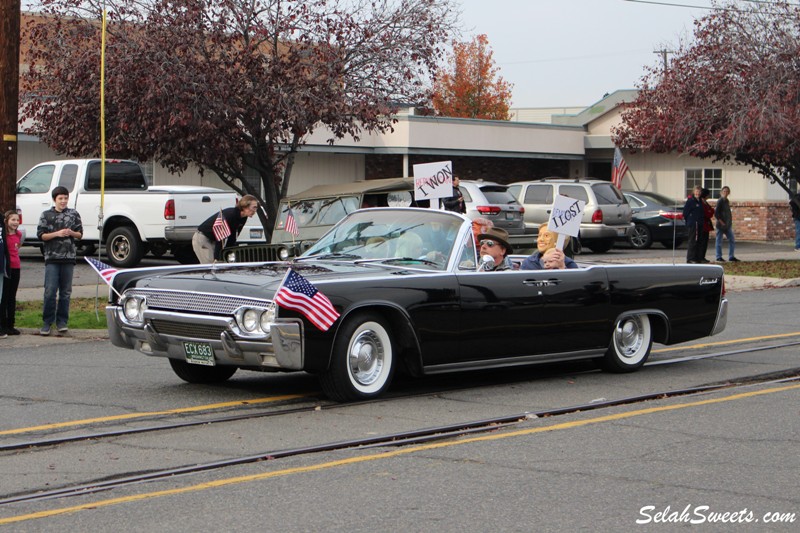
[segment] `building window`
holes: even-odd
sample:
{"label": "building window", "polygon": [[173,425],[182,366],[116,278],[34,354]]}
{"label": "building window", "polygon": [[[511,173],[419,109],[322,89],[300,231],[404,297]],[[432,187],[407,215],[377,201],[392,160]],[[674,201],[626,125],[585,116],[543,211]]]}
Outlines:
{"label": "building window", "polygon": [[710,198],[716,199],[720,198],[720,191],[722,187],[722,169],[717,169],[712,168],[708,169],[685,169],[685,194],[687,197],[692,195],[694,187],[699,186],[708,189],[711,193]]}

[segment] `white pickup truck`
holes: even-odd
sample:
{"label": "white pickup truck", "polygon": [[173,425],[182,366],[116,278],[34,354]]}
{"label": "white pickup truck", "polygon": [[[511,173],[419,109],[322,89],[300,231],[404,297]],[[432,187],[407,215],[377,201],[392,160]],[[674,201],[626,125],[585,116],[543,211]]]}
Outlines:
{"label": "white pickup truck", "polygon": [[53,205],[51,191],[58,185],[66,187],[70,194],[68,206],[80,212],[84,231],[80,245],[86,253],[92,253],[100,243],[104,245],[108,262],[117,267],[135,267],[147,251],[158,257],[170,250],[178,261],[188,263],[196,261],[191,245],[191,238],[198,225],[220,209],[235,206],[237,199],[236,193],[215,188],[194,186],[149,186],[138,162],[122,160],[106,160],[102,226],[100,226],[101,180],[101,161],[97,159],[73,159],[44,162],[34,167],[17,181],[16,198],[26,236],[25,244],[40,245],[35,233],[41,213]]}

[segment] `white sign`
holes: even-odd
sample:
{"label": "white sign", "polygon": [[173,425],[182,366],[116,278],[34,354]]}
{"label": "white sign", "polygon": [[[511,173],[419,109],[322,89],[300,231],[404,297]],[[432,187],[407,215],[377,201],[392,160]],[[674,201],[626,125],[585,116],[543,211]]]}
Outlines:
{"label": "white sign", "polygon": [[558,195],[554,200],[550,218],[548,222],[548,229],[553,232],[559,234],[557,245],[557,249],[563,249],[564,236],[568,235],[576,238],[580,229],[580,225],[585,205],[584,201],[578,200],[562,195]]}
{"label": "white sign", "polygon": [[413,165],[413,171],[415,183],[414,194],[414,199],[417,201],[451,197],[453,195],[452,178],[453,178],[452,165],[450,161],[429,163]]}

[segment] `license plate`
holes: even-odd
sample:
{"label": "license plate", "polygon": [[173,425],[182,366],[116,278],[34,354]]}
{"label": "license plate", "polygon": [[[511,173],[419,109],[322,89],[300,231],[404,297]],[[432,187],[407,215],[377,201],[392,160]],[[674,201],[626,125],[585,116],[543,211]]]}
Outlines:
{"label": "license plate", "polygon": [[516,215],[514,214],[516,213],[506,213],[506,219],[509,220],[514,220]]}
{"label": "license plate", "polygon": [[213,348],[209,343],[185,341],[183,344],[186,358],[187,363],[209,366],[215,366],[215,361]]}
{"label": "license plate", "polygon": [[626,228],[618,228],[617,231],[617,236],[622,237],[624,237],[626,234]]}
{"label": "license plate", "polygon": [[253,239],[259,239],[263,238],[263,229],[250,229],[250,238]]}

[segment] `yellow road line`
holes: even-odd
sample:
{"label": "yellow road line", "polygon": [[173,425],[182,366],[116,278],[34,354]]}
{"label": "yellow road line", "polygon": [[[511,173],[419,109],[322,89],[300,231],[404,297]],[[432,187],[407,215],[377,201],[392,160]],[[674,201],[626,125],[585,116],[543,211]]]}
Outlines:
{"label": "yellow road line", "polygon": [[691,349],[696,349],[734,344],[740,343],[783,338],[796,336],[800,336],[800,332],[795,332],[793,333],[779,334],[747,338],[730,340],[684,346],[679,346],[652,350],[652,353],[661,353],[680,350]]}
{"label": "yellow road line", "polygon": [[50,429],[54,429],[91,424],[94,423],[114,421],[135,419],[161,415],[188,413],[209,410],[209,411],[231,407],[260,404],[308,397],[312,394],[291,394],[278,396],[218,403],[158,411],[131,413],[86,419],[61,422],[0,431],[0,436],[18,434]]}
{"label": "yellow road line", "polygon": [[[26,433],[44,430],[55,429],[114,421],[135,419],[170,414],[177,414],[209,410],[223,409],[229,407],[258,404],[313,396],[309,393],[303,394],[287,395],[203,405],[169,410],[126,414],[70,421],[6,430],[0,430],[0,436]],[[800,336],[800,332],[746,338],[684,346],[672,347],[652,350],[652,353],[662,353],[680,350],[697,349],[734,344],[738,343],[790,337],[795,336]]]}
{"label": "yellow road line", "polygon": [[408,447],[395,450],[345,459],[251,475],[223,479],[180,488],[164,490],[104,500],[65,508],[55,509],[0,519],[0,525],[56,516],[86,510],[199,491],[285,476],[317,471],[354,464],[396,457],[418,452],[464,445],[479,442],[486,442],[547,432],[576,428],[604,422],[610,422],[640,416],[726,402],[792,390],[800,389],[800,384],[796,384],[708,399],[694,402],[656,407],[545,426],[466,438],[454,441],[448,441]]}

